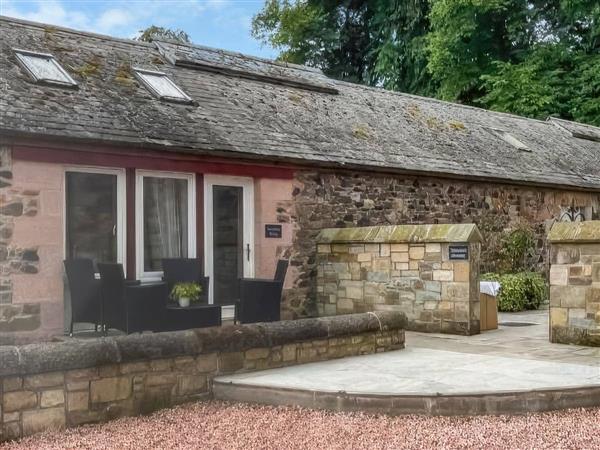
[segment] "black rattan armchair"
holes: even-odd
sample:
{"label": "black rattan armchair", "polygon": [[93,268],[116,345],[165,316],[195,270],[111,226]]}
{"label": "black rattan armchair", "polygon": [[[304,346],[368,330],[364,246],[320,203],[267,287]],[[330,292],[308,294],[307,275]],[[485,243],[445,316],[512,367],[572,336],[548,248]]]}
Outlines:
{"label": "black rattan armchair", "polygon": [[75,259],[65,260],[64,264],[70,295],[70,301],[71,317],[69,329],[69,335],[73,336],[73,324],[77,322],[94,323],[96,331],[102,323],[102,302],[100,280],[95,279],[95,272],[92,259]]}
{"label": "black rattan armchair", "polygon": [[167,295],[165,283],[141,285],[136,285],[126,282],[122,264],[108,264],[98,263],[98,269],[100,273],[104,324],[106,329],[113,328],[129,333],[147,331],[155,331],[157,327],[157,322],[164,312]]}
{"label": "black rattan armchair", "polygon": [[288,266],[288,260],[279,260],[277,264],[275,275],[273,280],[259,279],[250,279],[244,278],[240,279],[240,299],[236,304],[234,321],[241,323],[271,322],[280,320],[281,299],[285,277]]}

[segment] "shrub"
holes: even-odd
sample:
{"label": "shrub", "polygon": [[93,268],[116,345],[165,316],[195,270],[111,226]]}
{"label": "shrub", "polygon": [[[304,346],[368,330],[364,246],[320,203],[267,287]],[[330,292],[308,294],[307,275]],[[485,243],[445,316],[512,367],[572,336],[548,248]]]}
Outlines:
{"label": "shrub", "polygon": [[483,244],[481,250],[482,271],[493,271],[501,274],[535,270],[539,262],[539,256],[537,246],[537,238],[544,230],[535,229],[523,219],[509,224],[505,217],[489,212],[478,218],[477,225],[483,237]]}
{"label": "shrub", "polygon": [[487,281],[498,281],[501,285],[497,298],[499,311],[508,312],[514,312],[526,310],[538,309],[546,297],[546,285],[545,281],[539,273],[531,272],[520,272],[518,273],[501,275],[496,273],[489,273],[481,275],[481,279]]}
{"label": "shrub", "polygon": [[501,246],[500,255],[505,272],[513,273],[530,270],[535,266],[536,252],[536,240],[534,230],[528,225],[522,222],[510,231],[505,231],[501,239]]}

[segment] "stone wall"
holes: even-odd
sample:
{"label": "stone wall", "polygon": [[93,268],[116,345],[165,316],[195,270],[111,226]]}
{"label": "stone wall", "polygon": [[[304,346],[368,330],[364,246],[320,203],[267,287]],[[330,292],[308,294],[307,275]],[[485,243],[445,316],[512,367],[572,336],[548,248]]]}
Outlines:
{"label": "stone wall", "polygon": [[21,302],[15,294],[14,278],[22,276],[30,279],[32,275],[39,273],[39,249],[37,245],[24,246],[15,238],[16,230],[15,223],[24,218],[33,218],[38,215],[40,194],[39,190],[25,188],[15,185],[11,150],[7,147],[0,147],[0,343],[4,342],[7,335],[12,337],[12,332],[19,331],[31,332],[39,329],[41,322],[41,309],[39,301]]}
{"label": "stone wall", "polygon": [[600,219],[600,193],[571,191],[562,189],[543,188],[422,176],[378,174],[354,171],[300,171],[296,173],[292,208],[290,214],[296,230],[290,264],[297,270],[298,276],[294,290],[287,293],[286,312],[287,316],[316,315],[316,261],[315,257],[316,237],[320,229],[363,226],[438,223],[476,223],[484,237],[482,248],[482,271],[490,271],[494,265],[493,248],[486,243],[488,236],[495,236],[501,231],[522,221],[532,227],[538,238],[538,270],[547,271],[546,235],[551,225],[566,211],[572,209],[581,210],[587,220]]}
{"label": "stone wall", "polygon": [[293,321],[190,330],[177,332],[133,335],[112,338],[84,339],[66,339],[62,342],[26,345],[18,347],[0,346],[0,398],[2,419],[0,441],[16,438],[52,428],[106,421],[117,417],[142,414],[179,403],[211,397],[213,378],[218,375],[272,368],[404,348],[405,317],[398,313],[377,313]]}
{"label": "stone wall", "polygon": [[600,221],[577,223],[556,223],[548,236],[551,243],[550,294],[550,342],[600,346]]}
{"label": "stone wall", "polygon": [[[317,258],[318,264],[317,283],[318,307],[319,315],[325,316],[373,311],[396,311],[404,313],[408,319],[408,330],[449,333],[467,335],[480,333],[479,270],[480,235],[475,225],[402,225],[397,226],[335,229],[325,229],[317,237]],[[450,247],[454,250],[469,250],[465,260],[455,260],[450,257]]]}

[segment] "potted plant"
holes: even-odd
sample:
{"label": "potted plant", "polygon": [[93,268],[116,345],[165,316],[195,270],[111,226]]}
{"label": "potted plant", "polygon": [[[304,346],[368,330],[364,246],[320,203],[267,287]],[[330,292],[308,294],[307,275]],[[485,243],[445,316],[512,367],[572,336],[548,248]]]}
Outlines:
{"label": "potted plant", "polygon": [[198,283],[188,282],[183,283],[177,283],[173,288],[171,294],[172,298],[176,299],[181,307],[188,307],[192,303],[197,301],[202,293],[202,287]]}

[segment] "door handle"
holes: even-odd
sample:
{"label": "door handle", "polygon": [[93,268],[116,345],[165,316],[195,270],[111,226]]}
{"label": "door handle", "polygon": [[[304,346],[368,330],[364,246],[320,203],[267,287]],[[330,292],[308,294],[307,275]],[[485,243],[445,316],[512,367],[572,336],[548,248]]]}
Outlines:
{"label": "door handle", "polygon": [[251,252],[249,243],[247,243],[246,248],[247,257],[247,261],[250,261],[250,252]]}

